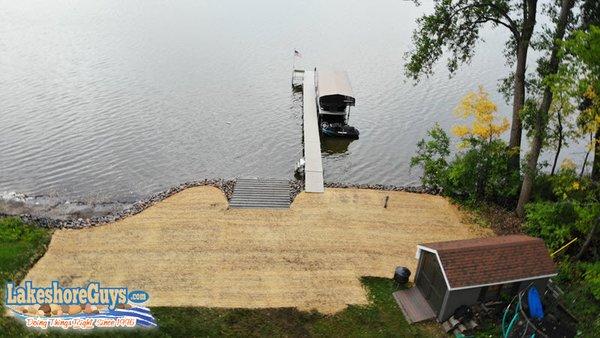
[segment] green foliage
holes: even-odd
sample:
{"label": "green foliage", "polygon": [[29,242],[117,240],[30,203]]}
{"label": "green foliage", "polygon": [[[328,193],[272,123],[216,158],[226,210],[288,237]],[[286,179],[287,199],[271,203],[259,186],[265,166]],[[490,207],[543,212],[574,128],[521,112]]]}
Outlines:
{"label": "green foliage", "polygon": [[15,217],[0,218],[0,241],[7,242],[18,241],[22,241],[29,242],[33,240],[40,235],[43,230],[33,227],[25,225],[19,218]]}
{"label": "green foliage", "polygon": [[600,301],[600,261],[597,261],[593,263],[588,263],[584,264],[585,271],[583,275],[584,280],[589,287],[591,292],[596,300]]}
{"label": "green foliage", "polygon": [[505,142],[498,139],[488,141],[478,137],[472,136],[463,139],[461,150],[455,155],[453,160],[448,160],[450,153],[449,147],[450,139],[446,133],[437,125],[428,132],[428,138],[421,140],[418,144],[417,154],[411,160],[411,167],[419,166],[423,169],[422,183],[427,187],[441,190],[444,194],[462,202],[469,203],[480,201],[489,201],[505,205],[511,202],[518,192],[519,176],[510,170],[508,165],[509,151]]}
{"label": "green foliage", "polygon": [[22,277],[29,266],[42,255],[50,238],[50,231],[30,225],[24,224],[19,218],[11,217],[0,218],[0,281],[17,280]]}
{"label": "green foliage", "polygon": [[[25,276],[26,271],[36,260],[42,256],[50,239],[50,231],[30,225],[24,224],[19,218],[13,217],[8,217],[4,218],[0,217],[0,281],[2,285],[0,288],[0,299],[4,299],[4,285],[6,281],[18,281]],[[26,331],[24,331],[11,319],[0,316],[0,333],[4,333],[8,336],[25,336]],[[4,312],[3,308],[0,303],[0,312]]]}
{"label": "green foliage", "polygon": [[578,328],[581,332],[579,336],[584,337],[596,337],[598,332],[600,332],[600,318],[597,313],[600,313],[600,299],[597,297],[600,286],[598,271],[600,267],[600,262],[590,263],[579,262],[568,260],[563,260],[559,265],[559,275],[554,279],[565,293],[562,298],[564,303],[571,312],[575,314],[579,321]]}
{"label": "green foliage", "polygon": [[[580,114],[577,118],[578,133],[580,137],[595,133],[600,124],[600,57],[600,27],[594,26],[589,26],[587,31],[578,30],[573,32],[570,38],[564,41],[560,47],[559,54],[563,61],[557,73],[545,79],[545,83],[549,85],[554,95],[564,102],[569,102],[574,99],[580,110]],[[589,147],[594,148],[595,141]]]}
{"label": "green foliage", "polygon": [[439,189],[444,185],[443,181],[448,164],[446,159],[450,153],[449,147],[450,140],[446,132],[437,124],[428,132],[429,140],[422,139],[417,145],[417,152],[416,156],[412,157],[410,163],[411,167],[419,166],[423,169],[423,174],[421,178],[423,185],[432,188]]}
{"label": "green foliage", "polygon": [[582,28],[585,29],[589,29],[589,26],[592,25],[600,26],[600,1],[594,0],[584,0],[581,6]]}
{"label": "green foliage", "polygon": [[600,215],[600,204],[596,203],[583,203],[576,201],[566,200],[558,202],[537,202],[531,203],[526,206],[526,219],[524,229],[530,235],[542,238],[551,250],[556,250],[568,242],[576,237],[584,239],[587,234]]}
{"label": "green foliage", "polygon": [[562,167],[555,175],[541,174],[537,176],[534,189],[536,194],[532,200],[537,201],[555,202],[562,201],[577,201],[583,203],[595,203],[599,202],[599,197],[600,193],[598,185],[587,176],[580,177],[575,170],[575,164],[568,160],[565,160]]}
{"label": "green foliage", "polygon": [[469,138],[466,149],[456,155],[447,172],[447,178],[445,188],[446,193],[455,198],[469,203],[484,201],[507,205],[516,197],[519,181],[518,175],[509,169],[509,151],[506,143],[501,140],[494,140],[486,142],[473,138]]}
{"label": "green foliage", "polygon": [[537,132],[541,138],[545,140],[547,131],[545,128],[541,130],[537,130],[535,127],[539,121],[543,126],[547,125],[548,119],[549,117],[545,114],[540,115],[538,107],[540,103],[533,99],[529,99],[525,101],[525,102],[520,114],[527,137],[531,138],[535,136]]}
{"label": "green foliage", "polygon": [[[480,0],[444,0],[435,2],[434,12],[429,15],[425,15],[417,20],[418,27],[413,36],[414,50],[407,54],[409,61],[405,66],[406,74],[416,80],[422,75],[431,74],[434,64],[444,55],[444,51],[448,52],[447,66],[450,72],[454,73],[460,64],[469,62],[474,54],[475,48],[480,37],[480,31],[486,23],[495,27],[500,26],[507,27],[512,34],[508,45],[512,46],[516,44],[512,41],[518,34],[520,17],[522,12],[519,6],[522,1],[499,0],[494,1]],[[513,55],[515,48],[508,48],[512,51],[506,54]]]}
{"label": "green foliage", "polygon": [[558,173],[550,178],[550,184],[555,197],[558,200],[571,200],[583,202],[589,202],[591,203],[596,202],[596,187],[589,177],[579,177],[573,168],[561,168]]}
{"label": "green foliage", "polygon": [[545,202],[538,202],[536,203],[531,203],[526,206],[526,216],[525,231],[532,236],[543,238],[547,246],[552,250],[556,250],[569,241],[574,238],[574,223],[579,219],[573,203],[569,202],[561,202],[557,203]]}

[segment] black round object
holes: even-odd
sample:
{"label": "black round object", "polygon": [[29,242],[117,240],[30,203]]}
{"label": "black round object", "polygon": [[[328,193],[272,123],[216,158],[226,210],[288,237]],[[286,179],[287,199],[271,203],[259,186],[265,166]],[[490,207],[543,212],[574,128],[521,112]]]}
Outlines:
{"label": "black round object", "polygon": [[409,280],[409,278],[411,274],[411,272],[408,268],[399,266],[401,267],[396,267],[394,275],[394,281],[398,284],[406,284]]}

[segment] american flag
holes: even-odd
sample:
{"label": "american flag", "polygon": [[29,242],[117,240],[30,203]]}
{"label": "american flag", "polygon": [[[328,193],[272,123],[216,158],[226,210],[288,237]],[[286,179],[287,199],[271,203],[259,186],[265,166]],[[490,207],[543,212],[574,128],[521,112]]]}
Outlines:
{"label": "american flag", "polygon": [[297,57],[302,57],[301,53],[299,51],[295,50],[294,51],[294,55]]}

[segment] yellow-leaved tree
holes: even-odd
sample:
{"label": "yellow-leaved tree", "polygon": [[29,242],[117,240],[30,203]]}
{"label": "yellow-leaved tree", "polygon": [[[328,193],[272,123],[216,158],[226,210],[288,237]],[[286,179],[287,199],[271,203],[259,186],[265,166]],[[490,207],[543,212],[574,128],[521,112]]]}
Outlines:
{"label": "yellow-leaved tree", "polygon": [[423,168],[422,180],[425,185],[439,190],[455,199],[467,203],[487,201],[500,205],[510,205],[515,199],[518,193],[519,181],[519,173],[514,171],[510,165],[511,155],[508,145],[500,136],[509,129],[509,120],[500,116],[497,106],[490,98],[488,93],[480,86],[478,90],[466,94],[453,112],[461,119],[462,124],[455,125],[452,129],[454,134],[459,137],[459,150],[451,155],[450,146],[450,138],[438,124],[428,132],[429,138],[421,140],[417,145],[417,154],[411,160],[411,167],[418,166]]}
{"label": "yellow-leaved tree", "polygon": [[472,124],[459,124],[453,126],[453,133],[464,141],[468,141],[471,137],[488,143],[496,139],[510,127],[509,120],[505,117],[501,119],[497,117],[497,105],[489,98],[489,94],[480,85],[478,91],[468,93],[461,101],[454,111],[455,115],[462,119],[473,119]]}
{"label": "yellow-leaved tree", "polygon": [[499,137],[510,128],[509,120],[499,116],[497,105],[491,100],[489,95],[481,85],[478,90],[467,93],[462,99],[454,110],[454,114],[465,122],[453,126],[452,131],[460,140],[458,147],[463,151],[458,154],[448,170],[448,187],[473,200],[492,200],[499,203],[505,203],[516,195],[515,183],[519,178],[511,172],[506,172],[510,167],[508,161],[511,153],[508,149],[508,145]]}

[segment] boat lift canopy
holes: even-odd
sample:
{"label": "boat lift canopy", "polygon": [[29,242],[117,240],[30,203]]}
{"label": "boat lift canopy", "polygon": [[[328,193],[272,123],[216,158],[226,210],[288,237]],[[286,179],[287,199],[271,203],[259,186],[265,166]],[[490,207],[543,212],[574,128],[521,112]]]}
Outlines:
{"label": "boat lift canopy", "polygon": [[331,71],[327,70],[325,71],[318,71],[317,76],[318,80],[317,91],[318,89],[319,104],[324,108],[328,108],[332,110],[342,110],[347,106],[355,106],[355,101],[354,94],[351,87],[348,75],[345,71]]}

